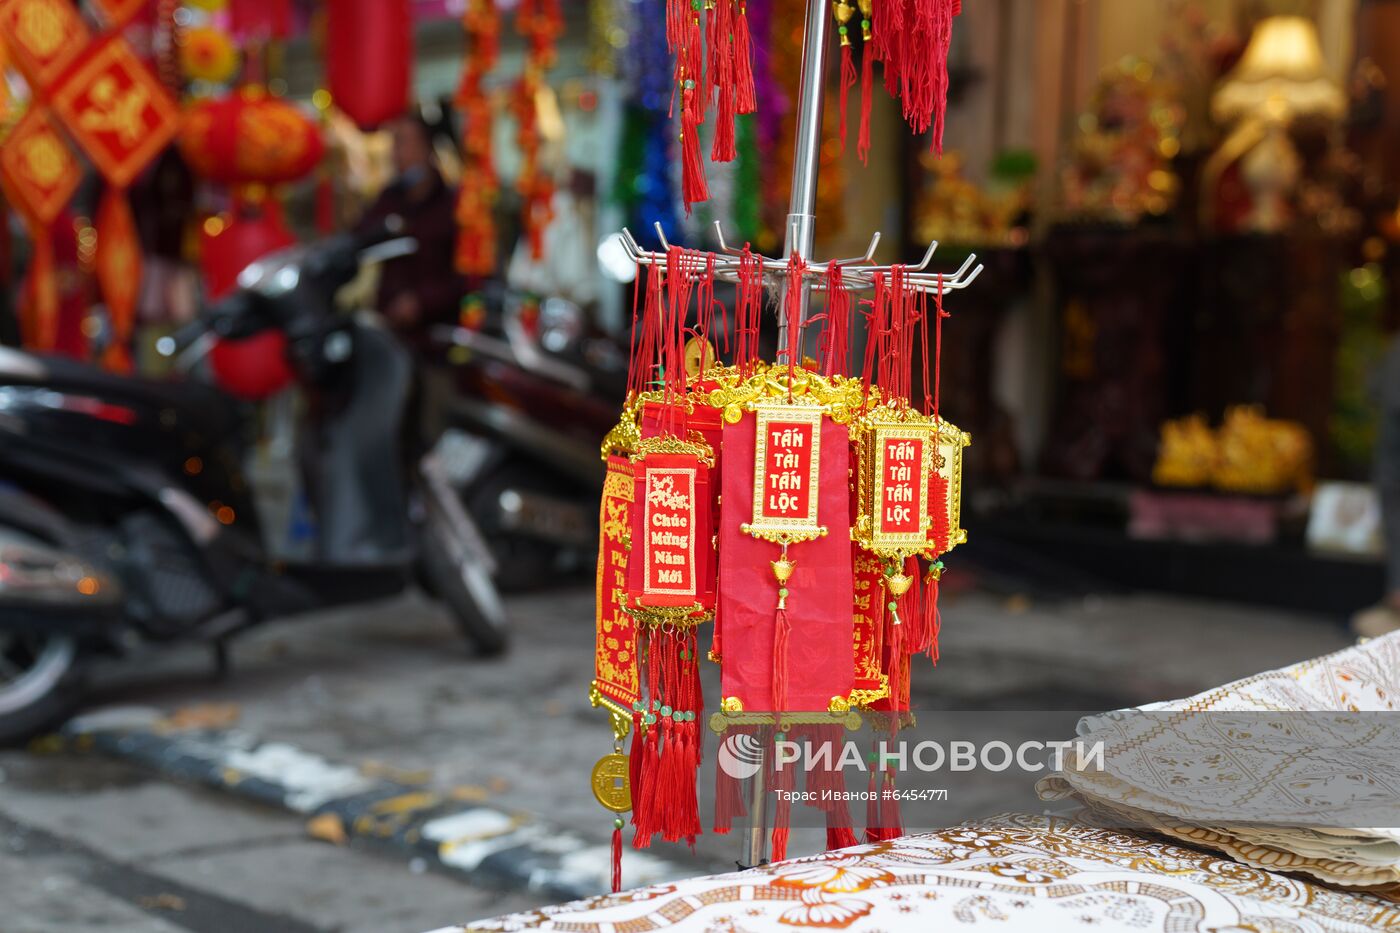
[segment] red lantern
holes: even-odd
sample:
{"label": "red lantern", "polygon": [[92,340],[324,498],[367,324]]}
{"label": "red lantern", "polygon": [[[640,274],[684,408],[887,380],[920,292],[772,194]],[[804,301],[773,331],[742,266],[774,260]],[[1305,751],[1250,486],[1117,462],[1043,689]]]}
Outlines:
{"label": "red lantern", "polygon": [[291,6],[289,0],[233,0],[229,9],[232,32],[241,39],[286,38],[291,30]]}
{"label": "red lantern", "polygon": [[[207,225],[201,236],[201,267],[208,295],[216,300],[231,291],[240,272],[259,257],[297,242],[285,225],[275,204],[265,201],[260,211],[244,213],[215,233]],[[276,393],[292,382],[293,374],[286,360],[286,338],[279,330],[269,330],[242,340],[218,340],[210,354],[210,365],[220,387],[231,394],[249,400],[260,400]]]}
{"label": "red lantern", "polygon": [[406,112],[410,98],[412,46],[412,24],[409,0],[337,0],[327,6],[327,84],[336,105],[362,129],[369,130]]}
{"label": "red lantern", "polygon": [[273,184],[292,181],[309,173],[323,157],[325,146],[316,123],[296,108],[256,87],[248,86],[222,98],[199,101],[189,108],[178,142],[182,155],[195,172],[208,180],[228,184]]}

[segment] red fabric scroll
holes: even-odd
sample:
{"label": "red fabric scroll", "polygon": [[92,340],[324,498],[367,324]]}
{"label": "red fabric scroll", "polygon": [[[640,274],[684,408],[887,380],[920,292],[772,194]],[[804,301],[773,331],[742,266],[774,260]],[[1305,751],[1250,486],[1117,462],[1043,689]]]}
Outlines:
{"label": "red fabric scroll", "polygon": [[640,697],[638,669],[636,622],[622,610],[627,596],[628,541],[631,530],[631,512],[634,482],[632,465],[625,457],[609,456],[601,504],[596,603],[595,681],[598,690],[605,697],[629,709]]}
{"label": "red fabric scroll", "polygon": [[[788,558],[796,564],[786,602],[789,629],[787,659],[788,669],[802,674],[789,680],[785,706],[788,711],[827,711],[833,697],[847,698],[853,685],[852,551],[845,530],[851,526],[848,486],[848,428],[823,418],[817,521],[831,530],[827,536],[791,545]],[[779,587],[769,563],[780,558],[780,545],[751,537],[739,528],[753,519],[754,487],[755,414],[747,412],[737,424],[726,424],[719,573],[725,581],[716,611],[724,620],[722,695],[737,698],[747,711],[771,711],[774,705],[775,615]]]}
{"label": "red fabric scroll", "polygon": [[634,465],[635,474],[632,516],[632,548],[629,560],[628,605],[634,608],[682,607],[696,605],[708,610],[714,606],[714,573],[708,468],[693,454],[652,454]]}

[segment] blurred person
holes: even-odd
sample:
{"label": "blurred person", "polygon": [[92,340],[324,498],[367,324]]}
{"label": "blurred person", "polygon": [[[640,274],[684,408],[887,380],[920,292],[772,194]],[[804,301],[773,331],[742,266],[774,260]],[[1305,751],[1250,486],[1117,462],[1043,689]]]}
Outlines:
{"label": "blurred person", "polygon": [[392,155],[395,177],[366,211],[359,225],[362,230],[376,226],[392,214],[404,219],[403,235],[415,238],[419,247],[414,254],[385,262],[380,269],[378,308],[394,331],[416,350],[423,349],[430,326],[455,322],[466,284],[454,269],[456,230],[454,193],[447,186],[438,167],[433,144],[434,129],[417,113],[408,113],[392,122],[389,128],[392,134]]}
{"label": "blurred person", "polygon": [[376,306],[391,328],[416,355],[413,398],[409,404],[418,414],[406,421],[406,445],[411,454],[431,448],[447,425],[447,413],[453,388],[452,375],[442,367],[431,365],[427,353],[432,326],[456,323],[466,281],[455,270],[455,243],[458,230],[455,215],[456,196],[441,176],[433,143],[434,129],[418,112],[412,111],[390,123],[394,177],[363,216],[358,227],[363,231],[380,225],[386,217],[397,215],[403,219],[402,235],[417,239],[416,252],[381,264]]}
{"label": "blurred person", "polygon": [[1379,413],[1375,457],[1375,483],[1380,500],[1385,552],[1386,594],[1381,603],[1358,613],[1352,618],[1352,629],[1357,636],[1376,637],[1400,629],[1400,334],[1393,338],[1382,363],[1378,389]]}

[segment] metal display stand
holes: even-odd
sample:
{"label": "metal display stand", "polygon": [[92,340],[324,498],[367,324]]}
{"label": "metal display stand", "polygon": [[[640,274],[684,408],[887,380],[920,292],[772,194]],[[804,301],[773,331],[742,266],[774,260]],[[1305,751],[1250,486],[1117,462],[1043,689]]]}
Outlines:
{"label": "metal display stand", "polygon": [[[827,271],[833,264],[841,267],[844,288],[855,290],[873,289],[877,273],[888,276],[893,266],[874,264],[873,258],[882,235],[875,231],[864,256],[821,262],[811,262],[816,222],[815,209],[820,161],[821,131],[829,51],[828,46],[829,0],[807,0],[789,209],[783,259],[759,256],[765,285],[775,288],[787,280],[790,260],[795,256],[803,260],[804,280],[796,321],[806,322],[811,290],[824,290]],[[905,267],[904,286],[928,293],[955,291],[970,285],[984,269],[972,253],[957,271],[947,274],[926,273],[939,243],[932,241],[919,264]],[[766,863],[765,813],[766,805],[766,760],[753,778],[749,810],[750,825],[741,867],[751,867]],[[715,277],[725,281],[738,281],[741,250],[726,243],[721,223],[714,224],[719,249],[713,268]],[[655,227],[663,252],[643,250],[628,229],[622,228],[622,242],[631,259],[641,265],[665,265],[670,247],[658,222]],[[787,313],[778,315],[778,347],[787,347]],[[761,740],[760,748],[766,749],[770,743]]]}

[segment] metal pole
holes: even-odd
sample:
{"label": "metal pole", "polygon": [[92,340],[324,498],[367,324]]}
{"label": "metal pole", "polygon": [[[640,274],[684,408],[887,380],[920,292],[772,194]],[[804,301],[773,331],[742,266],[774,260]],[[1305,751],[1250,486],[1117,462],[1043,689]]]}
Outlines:
{"label": "metal pole", "polygon": [[[827,35],[829,21],[828,0],[807,0],[807,7],[797,113],[794,160],[784,254],[789,259],[796,253],[808,260],[812,257],[817,186],[820,163],[821,132],[828,58]],[[750,824],[745,863],[750,866],[761,865],[766,859],[767,840],[765,831],[766,779],[769,766],[765,756],[762,769],[752,779],[749,810]],[[786,356],[788,308],[784,308],[778,321],[779,356]],[[800,294],[796,320],[804,323],[808,315],[809,289],[804,285]],[[768,741],[769,729],[759,730],[764,750],[771,754]]]}
{"label": "metal pole", "polygon": [[758,730],[760,741],[760,771],[751,778],[749,809],[749,835],[745,845],[745,858],[743,864],[748,867],[755,867],[763,863],[766,858],[766,787],[769,764],[767,760],[767,728]]}
{"label": "metal pole", "polygon": [[[810,261],[812,255],[815,225],[815,208],[821,149],[821,131],[828,59],[827,36],[829,21],[828,0],[807,0],[807,8],[797,113],[794,160],[784,254],[789,260],[795,253]],[[786,354],[788,308],[778,317],[779,356]],[[803,286],[796,320],[804,323],[808,315],[809,289]]]}

